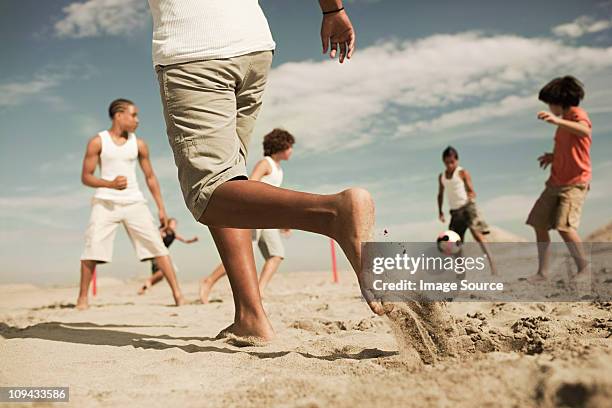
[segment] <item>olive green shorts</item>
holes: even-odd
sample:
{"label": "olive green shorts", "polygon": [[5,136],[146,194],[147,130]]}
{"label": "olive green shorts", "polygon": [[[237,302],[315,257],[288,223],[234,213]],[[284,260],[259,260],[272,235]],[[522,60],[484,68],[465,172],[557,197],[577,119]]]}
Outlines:
{"label": "olive green shorts", "polygon": [[156,67],[168,138],[178,170],[178,177],[186,205],[196,219],[200,219],[215,189],[224,182],[233,179],[247,179],[246,162],[250,137],[260,110],[264,91],[273,56],[272,51],[261,51],[231,58],[190,62]]}
{"label": "olive green shorts", "polygon": [[571,185],[567,186],[547,186],[534,205],[528,217],[526,223],[537,229],[555,229],[559,231],[569,231],[576,230],[579,226],[582,209],[589,187],[586,185]]}

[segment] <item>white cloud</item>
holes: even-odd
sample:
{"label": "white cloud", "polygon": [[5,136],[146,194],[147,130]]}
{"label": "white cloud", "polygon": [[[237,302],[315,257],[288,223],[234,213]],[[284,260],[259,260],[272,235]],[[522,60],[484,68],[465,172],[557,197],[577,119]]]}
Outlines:
{"label": "white cloud", "polygon": [[103,35],[119,35],[128,34],[145,26],[149,14],[145,0],[89,0],[82,3],[78,2],[72,3],[63,9],[64,17],[54,25],[55,32],[58,36],[75,38],[92,37]]}
{"label": "white cloud", "polygon": [[555,35],[562,37],[577,38],[581,37],[587,34],[595,33],[607,30],[612,28],[612,19],[604,19],[596,20],[595,18],[588,16],[581,16],[572,21],[572,22],[559,25],[553,28],[552,31]]}
{"label": "white cloud", "polygon": [[90,77],[94,71],[93,67],[86,65],[77,65],[67,64],[63,66],[50,65],[33,74],[31,77],[26,79],[20,78],[11,79],[4,82],[0,83],[0,108],[13,107],[18,106],[30,101],[43,102],[47,104],[52,105],[55,109],[62,110],[66,109],[66,103],[61,96],[55,95],[50,91],[52,91],[66,81],[73,81]]}
{"label": "white cloud", "polygon": [[533,96],[541,84],[562,72],[570,72],[582,78],[612,66],[612,48],[582,47],[547,38],[527,38],[514,35],[489,36],[478,33],[463,33],[452,35],[436,35],[415,41],[390,41],[359,50],[348,64],[342,65],[332,61],[318,62],[310,61],[286,63],[272,70],[261,116],[255,133],[263,134],[273,127],[282,126],[299,136],[301,148],[313,152],[340,150],[370,144],[382,132],[407,137],[412,132],[426,129],[435,136],[446,139],[445,131],[468,124],[481,122],[492,116],[511,118],[524,110],[534,108],[538,100]]}
{"label": "white cloud", "polygon": [[30,80],[6,82],[0,84],[0,107],[8,107],[21,105],[24,102],[32,98],[38,97],[43,93],[59,85],[60,81],[59,77],[55,75],[48,76],[38,75]]}
{"label": "white cloud", "polygon": [[520,112],[536,108],[539,103],[536,96],[530,95],[526,97],[522,97],[511,95],[499,101],[484,104],[476,107],[464,109],[459,109],[440,116],[432,120],[425,120],[403,125],[398,128],[398,136],[406,135],[417,132],[426,131],[441,131],[453,128],[477,123],[485,120],[508,116]]}

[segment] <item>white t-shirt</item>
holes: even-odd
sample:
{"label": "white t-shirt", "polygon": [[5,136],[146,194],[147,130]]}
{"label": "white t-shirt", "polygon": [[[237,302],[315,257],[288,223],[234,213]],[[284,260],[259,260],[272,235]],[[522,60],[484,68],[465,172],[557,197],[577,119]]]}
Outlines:
{"label": "white t-shirt", "polygon": [[201,60],[229,58],[258,51],[274,50],[275,46],[266,18],[257,0],[148,0],[153,19],[153,43],[152,51],[154,65],[166,65]]}

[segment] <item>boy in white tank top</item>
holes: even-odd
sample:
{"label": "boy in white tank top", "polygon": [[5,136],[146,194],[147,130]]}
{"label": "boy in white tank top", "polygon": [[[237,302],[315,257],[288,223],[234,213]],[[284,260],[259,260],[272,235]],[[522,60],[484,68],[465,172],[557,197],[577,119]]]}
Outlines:
{"label": "boy in white tank top", "polygon": [[[154,259],[170,285],[176,305],[180,305],[184,302],[167,249],[164,244],[138,185],[136,174],[136,162],[142,168],[147,184],[159,211],[159,221],[165,227],[168,221],[158,182],[152,168],[146,143],[142,139],[137,139],[134,133],[139,124],[138,109],[133,102],[126,99],[117,99],[110,104],[109,111],[113,126],[107,131],[102,131],[88,142],[83,164],[81,180],[85,185],[96,189],[92,202],[92,209],[85,239],[85,246],[81,259],[81,275],[80,290],[76,307],[80,309],[88,308],[88,289],[96,264],[111,262],[114,238],[119,224],[124,225],[140,260]],[[100,176],[95,176],[95,169],[100,164]]]}
{"label": "boy in white tank top", "polygon": [[[263,138],[264,158],[256,164],[249,180],[259,181],[277,187],[281,186],[284,174],[280,164],[281,161],[290,159],[295,141],[294,137],[287,130],[275,129]],[[259,288],[262,295],[269,281],[278,269],[285,256],[285,252],[281,237],[281,229],[258,229],[253,231],[253,237],[259,248],[261,253],[265,260],[259,279]],[[226,273],[225,268],[220,263],[209,277],[202,279],[200,287],[200,298],[203,303],[208,303],[208,297],[213,285]],[[288,235],[290,230],[284,228],[283,233]]]}
{"label": "boy in white tank top", "polygon": [[479,210],[475,202],[476,193],[475,193],[471,177],[467,170],[459,166],[459,159],[457,150],[450,146],[443,151],[442,158],[445,165],[445,171],[439,175],[439,187],[437,199],[438,203],[439,221],[445,222],[443,207],[443,203],[445,192],[449,203],[451,218],[449,229],[455,232],[460,236],[463,242],[468,228],[476,242],[477,240],[488,259],[491,267],[491,271],[493,275],[497,274],[493,259],[487,246],[484,235],[489,234],[489,228],[485,221],[481,218]]}

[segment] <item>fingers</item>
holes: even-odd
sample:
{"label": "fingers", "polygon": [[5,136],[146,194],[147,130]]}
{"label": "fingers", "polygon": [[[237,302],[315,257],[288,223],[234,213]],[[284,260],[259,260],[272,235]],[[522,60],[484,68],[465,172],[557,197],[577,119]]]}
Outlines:
{"label": "fingers", "polygon": [[321,33],[322,49],[323,54],[326,54],[328,50],[329,46],[329,40],[330,40],[328,35],[322,31]]}
{"label": "fingers", "polygon": [[355,48],[355,32],[352,30],[351,30],[348,43],[348,49],[347,58],[349,59],[351,58]]}
{"label": "fingers", "polygon": [[338,43],[336,42],[332,39],[331,45],[330,58],[335,58],[337,53]]}
{"label": "fingers", "polygon": [[340,45],[340,51],[339,62],[342,63],[343,63],[347,54],[347,46],[346,42],[341,42]]}

